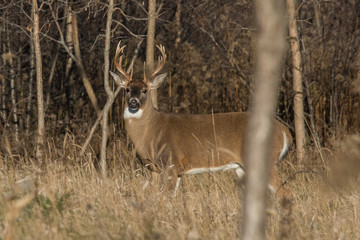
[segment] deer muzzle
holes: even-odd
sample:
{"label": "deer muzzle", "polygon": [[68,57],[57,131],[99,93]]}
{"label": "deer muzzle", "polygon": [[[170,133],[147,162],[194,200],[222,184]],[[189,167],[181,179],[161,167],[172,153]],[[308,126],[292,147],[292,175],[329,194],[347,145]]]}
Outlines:
{"label": "deer muzzle", "polygon": [[129,110],[135,111],[135,112],[139,110],[140,106],[140,104],[139,100],[135,98],[131,98],[129,102],[128,101]]}

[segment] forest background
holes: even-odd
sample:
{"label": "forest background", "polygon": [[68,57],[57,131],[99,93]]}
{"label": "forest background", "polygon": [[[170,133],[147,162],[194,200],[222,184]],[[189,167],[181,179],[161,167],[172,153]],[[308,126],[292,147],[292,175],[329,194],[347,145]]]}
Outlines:
{"label": "forest background", "polygon": [[[238,184],[230,177],[221,174],[209,175],[205,184],[197,175],[184,182],[182,202],[152,193],[151,187],[143,189],[151,174],[141,165],[126,134],[122,115],[124,103],[123,92],[116,98],[109,112],[109,139],[106,150],[108,177],[103,180],[98,172],[102,134],[98,127],[87,149],[81,148],[108,98],[104,86],[104,54],[107,5],[104,1],[39,1],[39,14],[44,101],[45,133],[44,154],[41,168],[36,154],[37,120],[35,57],[32,38],[33,22],[30,1],[3,1],[0,8],[0,36],[1,50],[0,83],[1,145],[0,154],[1,202],[0,228],[4,229],[3,237],[21,237],[25,232],[34,238],[54,236],[61,238],[85,236],[95,238],[125,236],[129,238],[144,238],[148,236],[185,238],[215,236],[219,238],[238,236],[238,224],[242,193],[233,190]],[[360,138],[358,134],[360,126],[360,10],[360,1],[314,1],[297,1],[296,14],[301,51],[306,140],[306,156],[300,163],[292,153],[290,159],[280,167],[286,179],[291,177],[290,185],[294,188],[295,199],[287,215],[270,213],[267,236],[271,238],[290,237],[324,239],[347,237],[360,238],[356,230],[360,225],[358,214],[360,196],[355,187],[359,180]],[[160,111],[179,113],[200,113],[248,111],[252,96],[252,87],[256,50],[256,30],[253,1],[178,1],[157,2],[157,11],[155,43],[164,45],[168,56],[166,68],[169,77],[163,87],[158,90],[158,107]],[[142,77],[145,58],[148,21],[147,1],[128,1],[116,1],[111,28],[110,59],[113,59],[117,43],[121,40],[127,47],[125,59],[129,63],[138,49],[134,75]],[[278,96],[277,117],[294,133],[292,57],[289,43],[282,70],[282,78]],[[89,97],[88,82],[92,87],[97,104]],[[105,219],[106,227],[96,222],[96,218]],[[42,230],[37,231],[31,223],[33,219]],[[147,208],[148,200],[158,207]],[[157,204],[165,198],[170,204]],[[18,219],[22,219],[20,226],[15,227]],[[176,215],[168,216],[167,211],[172,211]],[[123,206],[113,206],[120,201]],[[106,195],[108,200],[99,202]],[[194,211],[189,212],[184,206]]]}

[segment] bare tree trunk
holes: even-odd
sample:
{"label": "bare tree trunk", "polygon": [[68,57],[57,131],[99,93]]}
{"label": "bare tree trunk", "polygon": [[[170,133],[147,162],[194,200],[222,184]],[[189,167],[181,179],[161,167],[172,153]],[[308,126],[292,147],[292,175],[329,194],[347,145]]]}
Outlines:
{"label": "bare tree trunk", "polygon": [[[51,66],[50,73],[47,86],[49,87],[47,88],[51,88],[52,82],[53,81],[56,68],[56,66],[59,54],[59,51],[56,51],[56,53]],[[47,91],[46,97],[45,100],[45,113],[50,103],[50,91]]]}
{"label": "bare tree trunk", "polygon": [[314,136],[314,140],[316,147],[318,147],[320,153],[322,156],[321,146],[319,136],[316,127],[314,113],[313,105],[308,82],[305,78],[304,80],[305,86],[305,90],[307,97],[307,103],[309,110],[309,114],[310,124],[313,136]]}
{"label": "bare tree trunk", "polygon": [[75,13],[72,13],[73,34],[73,39],[75,54],[77,60],[76,63],[78,68],[79,68],[83,83],[90,100],[98,116],[100,115],[101,110],[98,103],[97,99],[90,81],[86,73],[84,66],[82,62],[80,48],[78,33],[78,31],[77,18]]}
{"label": "bare tree trunk", "polygon": [[[54,77],[56,69],[57,63],[59,56],[59,46],[55,47],[57,48],[55,52],[56,52],[55,56],[52,62],[52,63],[48,80],[47,86],[50,90],[52,88],[52,84]],[[47,91],[46,93],[45,102],[45,115],[50,103],[50,99],[51,91]],[[59,10],[57,7],[56,12],[52,12],[55,22],[58,18],[58,14]],[[67,24],[68,24],[68,21],[63,21],[63,29],[64,28],[65,28],[64,26],[69,27]],[[69,9],[67,7],[67,6],[65,6],[65,10]],[[59,32],[60,30],[62,28],[59,28]],[[60,40],[62,40],[62,39],[60,36]],[[68,3],[68,1],[65,2]],[[70,49],[70,48],[71,47],[67,48]],[[60,103],[63,104],[63,103],[64,102]],[[61,34],[59,35],[61,36]],[[70,23],[71,25],[71,22]]]}
{"label": "bare tree trunk", "polygon": [[5,104],[6,99],[5,90],[5,86],[6,82],[4,77],[1,73],[0,75],[0,79],[1,81],[0,92],[1,108],[0,112],[1,118],[4,124],[4,128],[6,127],[7,117],[7,115],[5,109],[6,105]]}
{"label": "bare tree trunk", "polygon": [[36,155],[37,159],[40,163],[44,163],[44,149],[45,127],[44,116],[45,118],[44,109],[43,88],[42,65],[42,60],[40,44],[39,33],[39,17],[37,1],[36,0],[32,0],[32,6],[33,22],[34,26],[33,31],[33,39],[35,52],[36,64],[37,93],[38,117],[37,145],[36,150]]}
{"label": "bare tree trunk", "polygon": [[80,72],[81,77],[88,96],[98,116],[100,115],[101,111],[97,99],[90,81],[87,75],[82,61],[80,47],[78,32],[77,18],[75,12],[71,12],[72,20],[73,43],[74,44],[75,56],[74,56],[69,48],[65,42],[61,27],[60,26],[57,21],[57,19],[50,3],[46,3],[50,9],[51,12],[55,21],[56,22],[54,22],[58,30],[60,35],[60,39],[59,43],[63,46],[66,51],[71,57],[75,62]]}
{"label": "bare tree trunk", "polygon": [[[6,97],[5,92],[6,88],[5,84],[6,84],[5,78],[1,73],[0,75],[1,81],[0,92],[0,96],[1,106],[0,113],[2,120],[4,124],[4,128],[5,128],[7,120],[7,115],[5,110],[6,106],[5,101],[6,103]],[[5,33],[5,21],[3,21],[1,27],[0,32],[2,35],[4,31]],[[3,45],[1,46],[0,47],[2,52],[5,52],[5,46]]]}
{"label": "bare tree trunk", "polygon": [[[21,117],[21,113],[25,111],[26,102],[24,100],[23,102],[24,96],[24,86],[26,81],[22,81],[27,75],[28,74],[23,74],[22,63],[22,61],[24,57],[22,56],[24,47],[23,45],[19,47],[17,51],[18,53],[16,57],[17,61],[16,62],[17,65],[16,68],[17,77],[15,79],[15,88],[14,86],[15,94],[15,99],[18,101],[16,105],[17,105],[17,113],[21,112],[20,113],[20,116],[18,113],[17,116],[18,136],[20,134],[24,128],[24,124],[23,117]],[[19,39],[20,42],[24,42],[24,36],[20,34]],[[22,5],[22,1],[21,0],[20,6]]]}
{"label": "bare tree trunk", "polygon": [[181,0],[177,0],[177,6],[175,15],[175,19],[177,34],[175,42],[175,47],[176,49],[181,41]]}
{"label": "bare tree trunk", "polygon": [[322,26],[320,18],[320,16],[319,3],[314,1],[313,4],[315,16],[316,25],[317,27],[318,35],[322,37]]}
{"label": "bare tree trunk", "polygon": [[[314,109],[313,105],[312,98],[310,91],[310,85],[309,87],[308,77],[303,78],[306,96],[308,109],[309,111],[310,129],[313,139],[315,146],[318,150],[321,156],[323,155],[322,153],[321,144],[319,136],[316,125]],[[304,74],[310,76],[311,72],[312,71],[307,68],[305,64],[303,70]],[[305,60],[311,62],[311,58],[310,56],[307,60],[306,58],[307,54],[304,54]],[[301,41],[304,50],[306,48],[304,44],[304,41]],[[319,28],[320,25],[316,26]]]}
{"label": "bare tree trunk", "polygon": [[[65,42],[70,52],[73,53],[74,46],[73,39],[73,30],[72,21],[73,15],[72,11],[71,6],[66,6],[67,17],[66,22],[66,31]],[[73,63],[73,59],[69,56],[66,63],[65,76],[66,79],[68,79],[71,68]]]}
{"label": "bare tree trunk", "polygon": [[304,117],[303,108],[303,90],[301,68],[301,57],[299,43],[296,21],[295,12],[295,4],[294,0],[287,0],[287,5],[289,17],[289,30],[291,49],[292,55],[292,59],[293,83],[293,89],[295,93],[294,98],[294,119],[295,127],[296,145],[297,160],[301,163],[304,157],[305,135]]}
{"label": "bare tree trunk", "polygon": [[10,87],[11,93],[12,111],[13,117],[14,131],[15,141],[18,142],[19,142],[19,123],[18,118],[17,103],[16,98],[15,79],[15,72],[13,68],[13,66],[11,63],[10,68]]}
{"label": "bare tree trunk", "polygon": [[[111,88],[110,89],[109,79],[110,59],[109,61],[110,44],[112,17],[113,12],[114,8],[114,0],[108,0],[108,7],[105,38],[104,61],[104,87],[106,92],[108,96],[108,102],[112,98],[114,98],[114,94]],[[108,112],[111,107],[103,108],[102,131],[102,137],[100,157],[100,163],[102,175],[104,177],[106,177],[107,173],[106,154],[106,150],[108,134]]]}
{"label": "bare tree trunk", "polygon": [[34,40],[34,34],[32,30],[31,32],[30,51],[30,66],[29,83],[28,98],[27,96],[26,110],[25,129],[26,134],[27,136],[29,135],[31,116],[32,96],[33,94],[33,85],[35,73],[35,54],[33,38]]}
{"label": "bare tree trunk", "polygon": [[256,2],[259,30],[257,46],[257,61],[255,75],[255,90],[250,118],[248,122],[246,138],[244,158],[246,162],[247,175],[246,176],[246,191],[242,227],[242,240],[254,240],[265,239],[265,214],[267,189],[269,174],[270,152],[272,144],[271,140],[272,136],[273,116],[276,107],[278,86],[280,78],[280,72],[283,61],[284,45],[284,34],[285,26],[283,20],[283,12],[282,1],[276,0],[266,0],[268,1],[257,0]]}
{"label": "bare tree trunk", "polygon": [[[65,112],[64,111],[65,117],[65,126],[68,127],[70,123],[70,102],[71,88],[73,80],[73,76],[70,76],[70,71],[72,67],[73,63],[73,59],[69,56],[66,62],[65,75],[65,77],[64,82],[65,80],[63,96],[63,101],[66,105]],[[74,17],[74,13],[72,11],[71,6],[66,6],[67,19],[66,20],[66,31],[65,42],[68,47],[70,52],[73,53],[74,45],[73,37],[74,38],[73,26],[72,22]],[[80,63],[78,64],[82,65],[80,53],[76,55],[78,59]]]}
{"label": "bare tree trunk", "polygon": [[[148,21],[147,38],[146,59],[146,69],[147,73],[151,73],[154,69],[154,48],[155,42],[154,44],[155,32],[156,11],[156,0],[149,0],[148,3],[149,4],[148,9]],[[157,91],[158,90],[154,89],[151,92],[151,97],[153,104],[156,109],[158,108],[157,95]]]}
{"label": "bare tree trunk", "polygon": [[[156,14],[156,0],[149,0],[148,3],[148,19],[147,38],[146,59],[146,69],[147,73],[151,73],[154,69],[154,50],[155,46]],[[150,93],[151,99],[153,103],[154,108],[158,110],[157,89],[152,89]],[[153,181],[158,182],[159,178],[158,174],[159,173],[153,172],[151,174]]]}
{"label": "bare tree trunk", "polygon": [[15,79],[15,73],[13,63],[13,55],[11,49],[10,38],[9,31],[7,31],[6,41],[7,43],[7,50],[9,55],[7,60],[8,66],[10,70],[10,94],[12,106],[12,113],[13,117],[14,131],[15,141],[19,143],[19,125],[18,118],[17,103],[16,98]]}

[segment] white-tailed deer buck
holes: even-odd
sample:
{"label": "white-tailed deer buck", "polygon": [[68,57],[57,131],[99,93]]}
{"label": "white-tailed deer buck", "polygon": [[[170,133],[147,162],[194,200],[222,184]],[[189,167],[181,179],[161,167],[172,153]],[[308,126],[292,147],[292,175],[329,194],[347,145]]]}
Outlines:
{"label": "white-tailed deer buck", "polygon": [[[151,170],[158,171],[162,168],[170,168],[173,174],[178,177],[176,182],[175,193],[182,175],[202,173],[234,169],[241,179],[244,174],[244,160],[241,158],[244,144],[244,136],[249,114],[240,112],[212,114],[168,114],[157,111],[154,107],[149,92],[160,87],[167,75],[166,73],[158,74],[164,65],[166,60],[165,48],[161,45],[156,47],[160,50],[162,56],[158,58],[158,65],[150,77],[144,73],[144,79],[132,79],[133,71],[129,74],[122,69],[122,56],[125,46],[121,47],[119,42],[115,56],[115,65],[121,76],[111,72],[113,78],[117,84],[126,90],[126,104],[124,112],[125,125],[127,132],[135,146],[137,152],[145,165],[148,165]],[[276,172],[276,165],[285,157],[292,143],[292,138],[287,128],[281,123],[274,119],[273,134],[273,144],[271,152],[272,169],[270,189],[277,190],[282,183]]]}

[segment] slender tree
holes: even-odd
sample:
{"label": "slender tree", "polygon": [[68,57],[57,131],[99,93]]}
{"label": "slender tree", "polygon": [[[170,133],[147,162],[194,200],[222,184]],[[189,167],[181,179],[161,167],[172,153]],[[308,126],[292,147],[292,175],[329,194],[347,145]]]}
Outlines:
{"label": "slender tree", "polygon": [[[65,123],[67,127],[69,125],[70,117],[70,105],[70,94],[71,90],[70,90],[72,82],[73,82],[73,74],[71,74],[71,69],[73,65],[73,60],[74,59],[69,56],[68,56],[66,61],[65,74],[65,85],[63,91],[64,91],[62,100],[63,103],[67,105],[66,109],[65,110]],[[73,39],[75,35],[73,32],[73,26],[72,22],[74,17],[74,14],[70,5],[70,4],[65,5],[67,17],[66,15],[66,31],[65,42],[68,47],[70,52],[73,53],[74,46],[74,42]],[[85,85],[88,82],[87,77],[86,73],[82,73],[82,78]],[[79,65],[83,65],[82,64],[80,53],[80,49],[78,53],[77,59],[79,59]],[[90,102],[96,104],[96,99]],[[80,67],[81,70],[84,67]],[[91,87],[90,90],[91,92]]]}
{"label": "slender tree", "polygon": [[78,30],[77,17],[75,13],[74,12],[71,14],[72,18],[72,23],[73,41],[76,59],[76,64],[79,69],[83,83],[84,86],[91,102],[98,116],[100,115],[101,110],[98,103],[97,98],[93,89],[93,88],[82,61],[80,47],[79,37]]}
{"label": "slender tree", "polygon": [[177,0],[176,3],[175,21],[176,31],[175,47],[176,49],[181,41],[181,9],[181,0]]}
{"label": "slender tree", "polygon": [[[148,5],[148,19],[147,38],[146,59],[146,71],[150,73],[151,72],[153,71],[154,67],[154,50],[155,42],[154,44],[155,32],[156,12],[156,0],[149,0]],[[154,89],[151,92],[151,98],[155,108],[157,109],[158,108],[157,99],[157,91],[158,90]]]}
{"label": "slender tree", "polygon": [[31,31],[30,35],[31,39],[30,44],[29,42],[30,48],[30,68],[28,93],[27,101],[26,106],[26,110],[25,127],[26,135],[29,135],[30,127],[31,113],[32,101],[33,89],[33,85],[35,73],[35,54],[34,43],[32,39],[34,39],[34,31]]}
{"label": "slender tree", "polygon": [[[0,103],[1,101],[0,108],[0,113],[2,122],[6,123],[7,121],[7,115],[5,110],[6,108],[6,87],[6,81],[4,75],[0,74],[1,85],[0,86]],[[0,26],[0,34],[4,34],[2,33],[5,32],[5,22],[4,20]],[[1,51],[4,52],[6,51],[5,48],[4,44],[3,43],[0,47]]]}
{"label": "slender tree", "polygon": [[303,88],[301,68],[301,55],[300,51],[298,34],[296,21],[295,10],[295,0],[287,0],[287,6],[289,17],[289,31],[291,48],[292,58],[293,87],[294,93],[294,106],[293,104],[294,112],[295,133],[296,141],[296,148],[297,158],[300,163],[304,157],[305,133],[303,106]]}
{"label": "slender tree", "polygon": [[[76,64],[80,72],[81,77],[86,91],[91,103],[95,110],[98,116],[100,115],[101,111],[96,96],[89,78],[82,61],[80,46],[78,29],[77,16],[75,11],[71,11],[71,7],[67,9],[67,14],[70,14],[71,20],[67,18],[67,22],[71,22],[72,26],[70,31],[73,34],[72,39],[75,55],[75,57],[72,51],[66,43],[62,30],[58,22],[58,18],[53,9],[51,1],[50,3],[46,3],[50,10],[54,20],[56,26],[60,35],[60,41],[58,41],[64,48]],[[69,28],[66,29],[69,30]]]}
{"label": "slender tree", "polygon": [[10,38],[10,34],[9,29],[7,29],[6,34],[6,38],[7,48],[8,54],[7,61],[6,61],[10,71],[10,91],[11,95],[12,111],[13,118],[14,130],[15,141],[19,143],[19,123],[18,118],[17,101],[16,96],[15,77],[15,73],[13,61],[13,56],[11,48]]}
{"label": "slender tree", "polygon": [[36,150],[36,156],[39,162],[42,163],[44,159],[44,153],[45,125],[44,116],[45,118],[44,109],[43,89],[42,62],[41,49],[40,45],[39,30],[39,12],[38,5],[36,0],[32,0],[32,4],[33,26],[34,24],[33,31],[33,38],[35,54],[36,64],[36,70],[37,92],[37,96],[38,118],[37,145]]}
{"label": "slender tree", "polygon": [[[70,52],[73,53],[74,46],[73,39],[74,36],[73,31],[72,21],[73,15],[72,11],[71,6],[66,6],[66,14],[67,12],[66,21],[66,31],[65,42]],[[73,64],[73,60],[69,55],[66,61],[65,76],[66,79],[69,78],[70,71]]]}
{"label": "slender tree", "polygon": [[1,119],[2,122],[6,123],[7,119],[5,108],[6,105],[5,104],[6,99],[5,90],[5,85],[6,83],[5,78],[1,73],[0,76],[1,83],[0,88],[0,95],[1,107],[0,111]]}
{"label": "slender tree", "polygon": [[246,138],[247,139],[244,156],[246,161],[247,174],[246,177],[246,190],[242,231],[242,240],[256,240],[265,239],[265,218],[266,200],[269,171],[269,161],[271,142],[273,120],[277,99],[277,91],[280,78],[280,72],[283,60],[284,46],[284,33],[285,27],[282,16],[283,12],[282,1],[278,0],[266,0],[268,1],[256,0],[257,18],[259,29],[257,45],[257,53],[255,77],[255,89],[250,118],[248,122]]}
{"label": "slender tree", "polygon": [[[108,3],[107,19],[106,26],[105,40],[104,59],[104,86],[106,93],[108,96],[108,102],[112,98],[114,98],[114,94],[110,87],[109,80],[110,59],[109,61],[110,44],[111,30],[112,16],[114,9],[114,0],[109,0]],[[108,112],[111,107],[103,108],[102,131],[102,137],[100,157],[100,161],[101,171],[104,178],[107,174],[106,154],[106,150],[108,133]]]}

